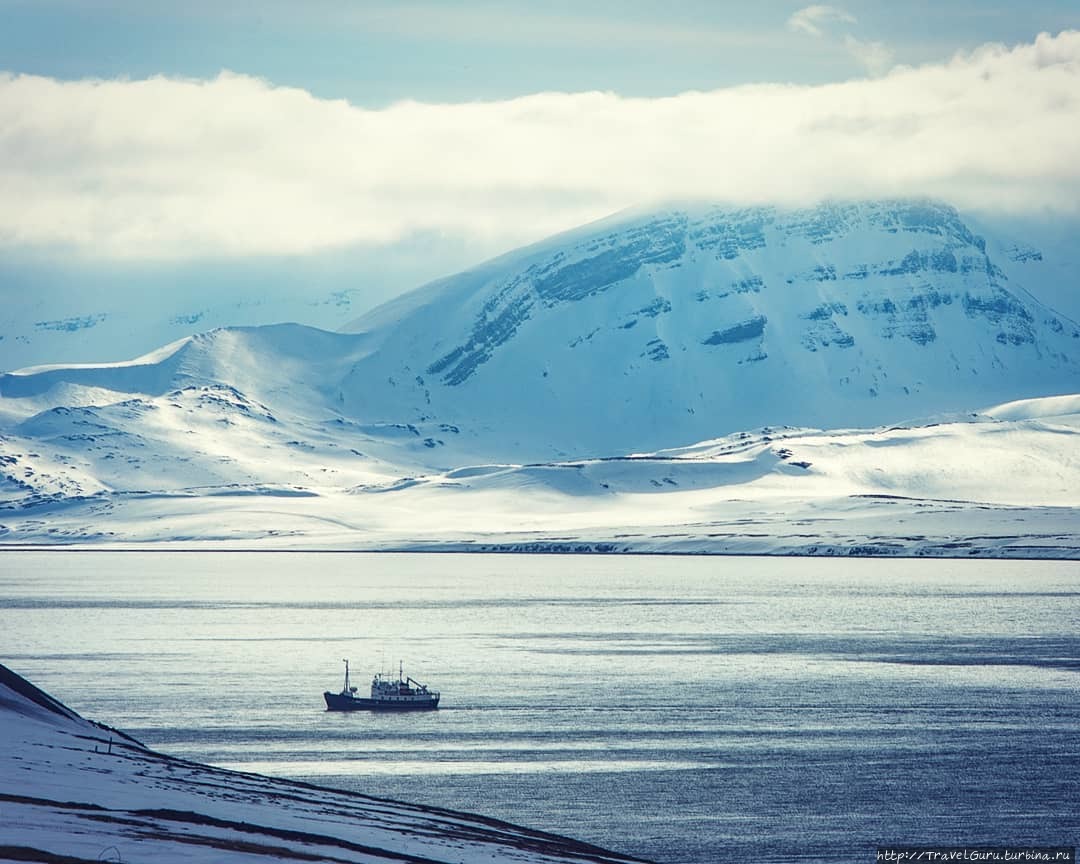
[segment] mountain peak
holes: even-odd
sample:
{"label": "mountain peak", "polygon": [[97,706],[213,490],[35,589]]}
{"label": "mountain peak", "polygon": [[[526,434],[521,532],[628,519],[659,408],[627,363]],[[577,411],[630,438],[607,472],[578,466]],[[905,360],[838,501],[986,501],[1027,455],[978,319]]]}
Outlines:
{"label": "mountain peak", "polygon": [[1003,239],[988,243],[952,206],[936,200],[828,202],[809,208],[729,207],[699,203],[628,212],[556,237],[429,286],[419,307],[403,303],[400,317],[380,315],[375,362],[364,366],[363,380],[394,379],[396,386],[379,394],[355,380],[343,386],[347,411],[393,414],[407,404],[418,417],[431,413],[468,426],[480,418],[507,439],[550,441],[555,453],[602,452],[616,437],[618,449],[649,449],[771,423],[866,425],[1028,395],[1033,384],[1044,392],[1069,392],[1078,384],[1080,327],[1039,303],[1023,286],[1025,260]]}

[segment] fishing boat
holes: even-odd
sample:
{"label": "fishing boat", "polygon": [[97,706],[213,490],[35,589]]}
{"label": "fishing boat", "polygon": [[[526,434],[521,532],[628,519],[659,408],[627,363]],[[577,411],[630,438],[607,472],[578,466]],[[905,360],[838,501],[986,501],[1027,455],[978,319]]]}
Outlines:
{"label": "fishing boat", "polygon": [[439,693],[403,674],[403,666],[399,662],[399,674],[396,681],[381,673],[375,675],[371,683],[370,698],[357,696],[358,688],[350,684],[349,661],[344,659],[345,673],[344,686],[340,693],[323,692],[328,711],[353,711],[357,710],[392,711],[434,710],[438,707],[440,697]]}

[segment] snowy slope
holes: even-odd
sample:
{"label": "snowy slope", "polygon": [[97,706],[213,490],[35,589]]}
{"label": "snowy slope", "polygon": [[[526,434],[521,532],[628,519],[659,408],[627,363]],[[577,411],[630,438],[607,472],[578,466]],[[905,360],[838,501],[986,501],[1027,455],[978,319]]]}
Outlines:
{"label": "snowy slope", "polygon": [[0,860],[85,862],[105,860],[172,862],[266,861],[413,862],[615,862],[632,860],[575,841],[469,815],[436,810],[203,766],[155,753],[118,731],[87,721],[0,664],[0,808]]}
{"label": "snowy slope", "polygon": [[1080,217],[1046,213],[1000,214],[972,214],[964,216],[972,230],[986,238],[988,253],[997,261],[1011,280],[1026,287],[1040,302],[1057,310],[1075,321],[1080,321],[1080,268],[1078,264],[1080,228]]}
{"label": "snowy slope", "polygon": [[[186,548],[486,549],[785,554],[873,554],[1080,557],[1080,395],[1007,405],[978,414],[911,425],[829,432],[785,427],[761,429],[652,454],[558,462],[469,464],[435,471],[380,463],[381,475],[361,473],[365,461],[331,441],[317,442],[303,454],[283,438],[257,440],[249,428],[231,459],[214,466],[228,481],[196,488],[189,485],[186,462],[161,463],[157,486],[147,487],[143,472],[109,474],[109,488],[85,488],[80,496],[58,486],[56,477],[67,477],[40,443],[10,438],[0,443],[0,457],[10,482],[0,509],[0,544],[90,543],[180,545]],[[119,458],[91,447],[81,457],[85,478]],[[214,439],[223,448],[232,432]]]}

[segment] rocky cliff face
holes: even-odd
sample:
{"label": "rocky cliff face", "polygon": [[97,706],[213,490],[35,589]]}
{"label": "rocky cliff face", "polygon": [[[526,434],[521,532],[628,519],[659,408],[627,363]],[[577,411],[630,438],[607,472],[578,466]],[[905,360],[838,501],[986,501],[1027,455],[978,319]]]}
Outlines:
{"label": "rocky cliff face", "polygon": [[[863,316],[886,316],[881,333],[889,338],[900,334],[922,345],[936,338],[926,310],[962,299],[969,314],[994,314],[1006,342],[1031,341],[1030,314],[1002,287],[1007,278],[986,254],[985,241],[971,232],[951,208],[930,203],[889,202],[865,206],[832,206],[782,215],[771,209],[708,212],[692,217],[683,211],[664,215],[559,250],[500,280],[484,303],[464,341],[426,368],[449,385],[461,384],[528,320],[544,310],[593,298],[642,276],[658,288],[663,284],[677,300],[710,304],[710,311],[731,295],[759,294],[767,287],[761,273],[739,274],[741,263],[752,271],[772,269],[795,248],[806,243],[820,250],[781,272],[784,285],[773,284],[772,292],[788,294],[795,303],[801,295],[857,296],[857,309]],[[902,232],[913,248],[902,257],[848,263],[840,272],[831,260],[834,244]],[[807,324],[800,340],[809,351],[831,345],[846,348],[856,344],[832,319],[848,312],[845,303],[827,301],[801,313]],[[762,337],[766,319],[759,315],[714,332],[702,344],[718,346]],[[672,299],[662,296],[624,316],[616,325],[629,330],[643,317],[654,318],[672,311]],[[853,280],[865,284],[870,277],[898,277],[902,281],[886,285],[878,278],[860,291],[816,289],[813,284]],[[963,294],[935,288],[948,274],[975,275],[963,280]],[[686,279],[664,278],[656,271],[692,268]],[[906,294],[900,307],[888,295],[878,301],[874,295],[899,291]],[[788,286],[810,285],[809,291]]]}

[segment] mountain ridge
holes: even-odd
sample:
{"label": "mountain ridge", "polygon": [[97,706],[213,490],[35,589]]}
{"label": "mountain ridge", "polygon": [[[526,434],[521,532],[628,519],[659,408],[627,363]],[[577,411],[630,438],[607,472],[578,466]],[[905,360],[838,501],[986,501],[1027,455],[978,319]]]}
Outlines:
{"label": "mountain ridge", "polygon": [[712,206],[621,214],[504,255],[385,304],[336,334],[298,325],[222,328],[192,337],[128,363],[39,368],[0,375],[0,414],[25,420],[35,410],[108,401],[108,393],[160,395],[189,387],[229,386],[281,414],[371,426],[414,428],[440,466],[483,459],[556,459],[660,450],[758,426],[866,427],[1017,399],[1080,391],[1080,325],[1041,303],[1019,279],[1041,254],[1037,249],[974,233],[955,209],[939,202],[916,200],[821,205],[801,211],[764,207],[727,210]]}

